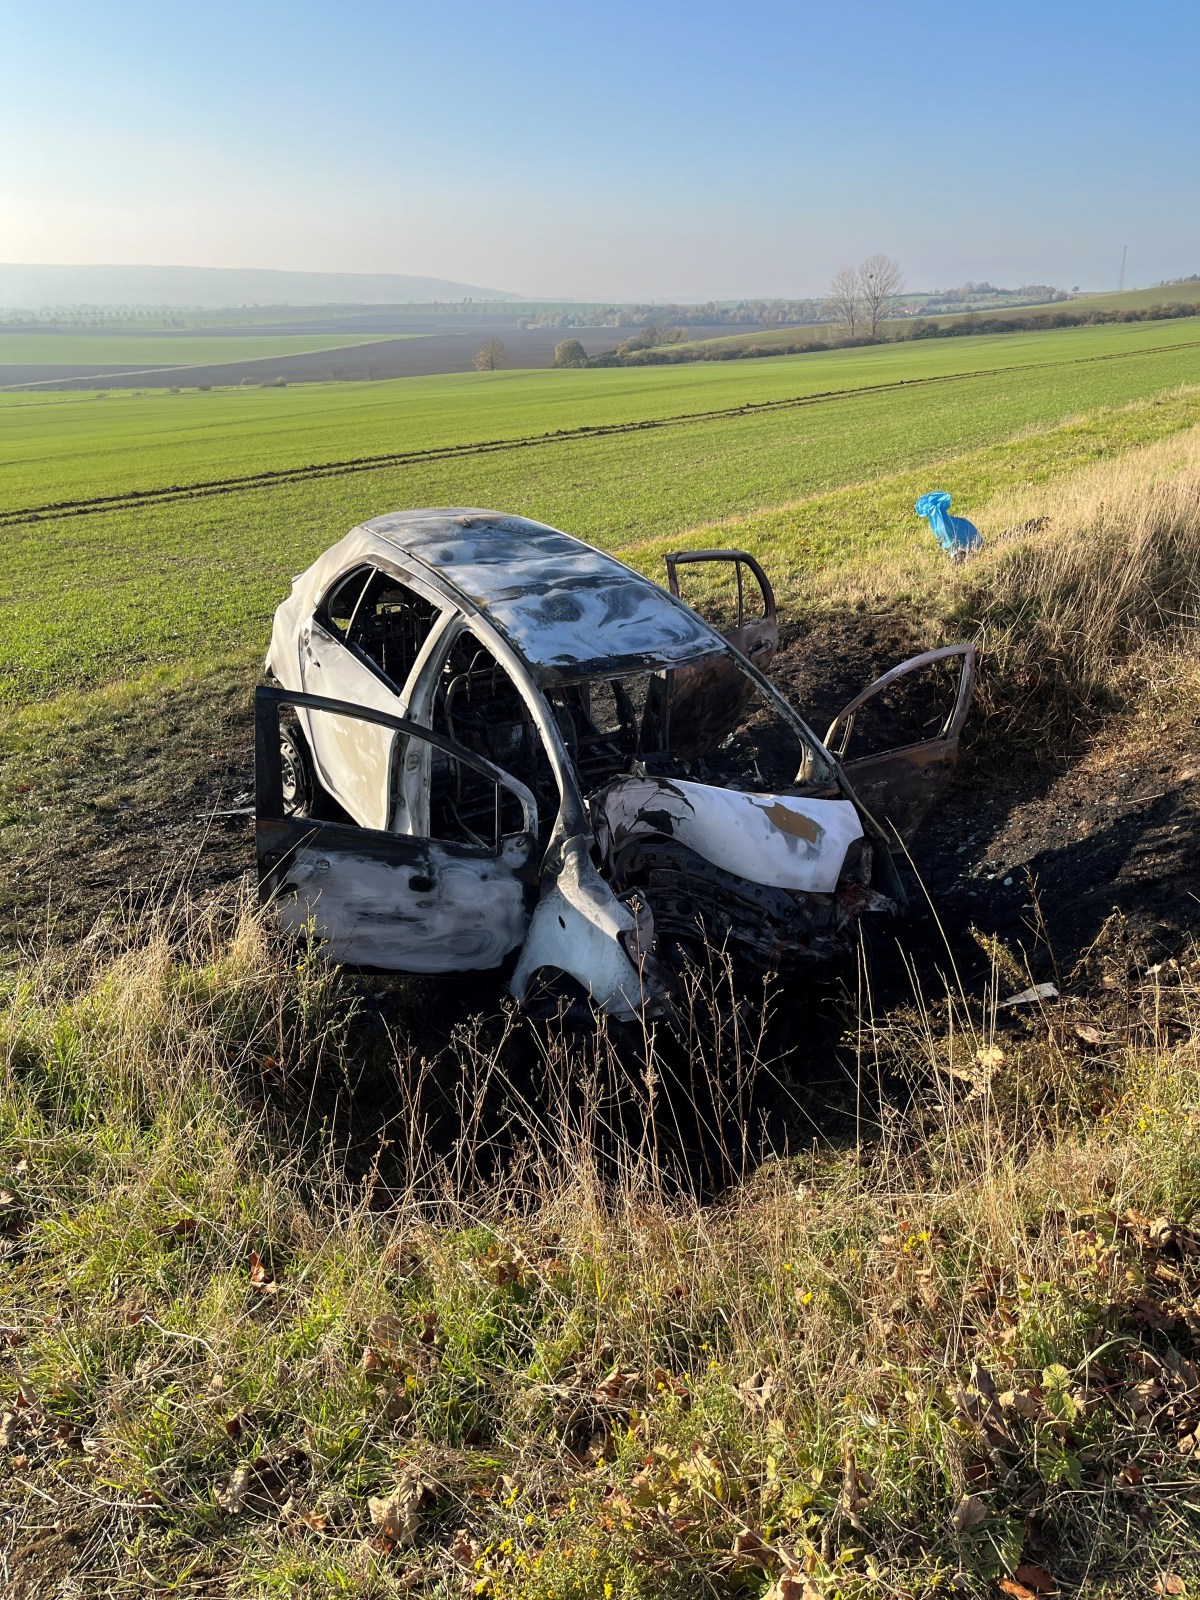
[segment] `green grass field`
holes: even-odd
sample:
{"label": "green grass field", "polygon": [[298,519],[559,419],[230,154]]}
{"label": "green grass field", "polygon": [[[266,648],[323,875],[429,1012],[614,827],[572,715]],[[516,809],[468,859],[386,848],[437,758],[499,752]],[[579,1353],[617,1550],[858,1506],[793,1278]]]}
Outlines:
{"label": "green grass field", "polygon": [[190,335],[115,333],[0,333],[0,384],[6,367],[23,366],[198,366],[320,352],[375,342],[376,336],[330,335]]}
{"label": "green grass field", "polygon": [[1176,284],[1081,295],[1068,303],[1066,308],[1113,310],[1144,309],[1163,305],[1200,303],[1200,281],[1195,280]]}
{"label": "green grass field", "polygon": [[[1078,329],[912,346],[867,348],[714,367],[461,374],[386,382],[184,394],[113,394],[100,405],[91,394],[0,397],[0,511],[391,453],[545,435],[585,427],[612,427],[847,391],[926,383],[890,415],[928,416],[942,403],[934,394],[954,390],[942,449],[952,454],[964,437],[957,413],[985,423],[995,407],[995,428],[1003,430],[1101,404],[1118,403],[1200,374],[1200,323],[1187,322]],[[864,470],[873,470],[871,439],[846,439],[845,469],[854,474],[854,451],[862,449]],[[736,471],[724,479],[735,510],[745,503]],[[763,419],[750,416],[742,433],[754,435]],[[797,421],[788,435],[803,442],[805,428]],[[652,462],[660,446],[657,438],[646,446]],[[968,435],[974,443],[990,436],[977,429]]]}
{"label": "green grass field", "polygon": [[[1033,458],[1070,460],[1155,437],[1192,419],[1191,401],[1178,400],[1063,435],[1063,418],[1139,400],[1200,377],[1200,326],[1101,329],[927,348],[895,347],[725,368],[489,374],[289,390],[115,398],[103,406],[77,395],[0,408],[8,581],[0,609],[0,678],[8,705],[90,688],[165,663],[199,662],[265,645],[270,615],[293,575],[357,521],[397,506],[471,504],[510,509],[551,522],[657,568],[664,547],[730,515],[749,517],[851,484],[903,474],[904,493],[945,480],[964,511],[996,481],[1031,470]],[[284,485],[257,484],[91,514],[25,520],[21,507],[365,456],[549,433],[531,446],[316,476]],[[909,513],[868,494],[843,531],[848,546],[911,536]],[[771,555],[785,588],[831,559],[839,534],[827,530],[811,548],[788,537],[786,512]],[[696,412],[807,396],[814,402],[696,420]],[[990,468],[973,476],[944,463],[983,449]],[[623,430],[572,441],[552,432],[591,424]],[[995,442],[1029,430],[1044,437],[998,447]],[[661,427],[625,426],[675,416]]]}

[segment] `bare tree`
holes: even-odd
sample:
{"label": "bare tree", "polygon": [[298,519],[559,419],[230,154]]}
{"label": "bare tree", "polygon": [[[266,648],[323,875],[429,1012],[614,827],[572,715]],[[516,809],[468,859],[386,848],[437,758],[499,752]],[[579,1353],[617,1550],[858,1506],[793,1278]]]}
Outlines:
{"label": "bare tree", "polygon": [[474,359],[474,368],[478,371],[494,371],[506,365],[507,361],[506,347],[500,339],[493,337],[484,341]]}
{"label": "bare tree", "polygon": [[875,339],[881,322],[891,314],[904,287],[903,273],[898,263],[878,252],[866,259],[857,271],[865,323],[870,337]]}
{"label": "bare tree", "polygon": [[831,283],[826,309],[850,338],[855,336],[858,321],[861,291],[858,270],[846,265],[838,271]]}

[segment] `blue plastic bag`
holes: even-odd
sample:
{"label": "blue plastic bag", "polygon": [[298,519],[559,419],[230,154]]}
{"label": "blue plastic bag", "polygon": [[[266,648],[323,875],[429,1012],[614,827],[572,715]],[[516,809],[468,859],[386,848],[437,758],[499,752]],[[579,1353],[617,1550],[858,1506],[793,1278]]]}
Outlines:
{"label": "blue plastic bag", "polygon": [[968,519],[947,515],[952,497],[947,493],[938,491],[924,494],[915,502],[915,510],[918,516],[928,519],[931,529],[944,550],[953,557],[960,557],[968,551],[977,548],[983,541],[976,527]]}

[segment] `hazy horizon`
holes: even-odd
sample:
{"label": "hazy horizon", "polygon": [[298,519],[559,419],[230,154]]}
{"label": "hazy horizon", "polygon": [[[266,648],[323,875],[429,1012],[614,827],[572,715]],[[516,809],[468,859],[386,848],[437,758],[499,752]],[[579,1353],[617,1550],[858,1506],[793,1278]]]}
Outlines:
{"label": "hazy horizon", "polygon": [[[29,310],[69,304],[199,306],[218,308],[240,304],[314,306],[339,303],[370,305],[454,303],[466,300],[517,307],[540,304],[692,304],[677,297],[630,297],[622,302],[610,296],[587,301],[564,295],[527,296],[499,285],[473,285],[410,274],[325,272],[275,267],[198,266],[186,263],[21,263],[0,261],[0,309]],[[955,289],[962,285],[907,283],[905,292],[911,295]],[[752,293],[722,297],[726,301],[770,300]],[[65,284],[57,279],[94,276],[96,281]],[[814,300],[823,298],[825,292],[820,289],[793,298]],[[1017,289],[1022,285],[992,283],[995,288]],[[311,279],[311,292],[296,298],[308,286]],[[35,289],[40,274],[46,279]],[[226,291],[225,278],[233,280]]]}
{"label": "hazy horizon", "polygon": [[147,0],[119,0],[99,10],[74,0],[10,0],[0,84],[16,136],[0,169],[0,255],[17,265],[177,266],[421,276],[498,289],[536,300],[674,301],[819,296],[838,267],[880,249],[900,261],[910,288],[937,289],[971,280],[1111,290],[1128,243],[1127,284],[1146,284],[1200,270],[1200,167],[1193,107],[1200,10],[1151,2],[1130,26],[1128,7],[1012,4],[1003,25],[945,4],[857,7],[852,26],[827,5],[750,0],[735,19],[711,6],[613,4],[600,13],[519,0],[501,13],[474,0],[439,8],[325,3],[152,7]]}

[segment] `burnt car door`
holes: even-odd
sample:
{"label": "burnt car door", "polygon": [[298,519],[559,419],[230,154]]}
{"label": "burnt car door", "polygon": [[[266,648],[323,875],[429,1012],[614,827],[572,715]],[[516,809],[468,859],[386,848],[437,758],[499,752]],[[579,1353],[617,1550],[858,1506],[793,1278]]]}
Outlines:
{"label": "burnt car door", "polygon": [[[969,710],[975,682],[976,649],[972,644],[964,643],[925,652],[892,668],[847,704],[830,725],[824,743],[838,761],[857,797],[881,826],[908,843],[941,796],[957,764],[961,732]],[[937,729],[932,735],[855,757],[849,756],[851,741],[862,712],[894,688],[913,692],[911,698],[921,704],[921,676],[949,678],[949,711],[944,712],[946,694],[937,695],[937,685],[929,685],[928,707],[941,703],[933,714]]]}
{"label": "burnt car door", "polygon": [[[711,586],[725,591],[716,615],[709,618],[732,646],[765,673],[776,652],[779,639],[775,598],[771,584],[757,560],[747,552],[733,549],[677,552],[666,557],[669,592],[681,599],[679,567],[704,564],[719,571],[704,574]],[[699,753],[720,743],[735,728],[752,692],[752,684],[728,656],[715,655],[706,660],[675,668],[670,675],[670,721],[672,746],[681,753]]]}
{"label": "burnt car door", "polygon": [[[271,902],[285,931],[312,934],[334,961],[366,969],[427,973],[494,968],[523,943],[536,897],[538,868],[536,806],[530,790],[497,766],[431,729],[370,707],[264,686],[256,692],[256,843],[261,899]],[[281,757],[280,713],[286,709],[388,732],[399,746],[398,760],[451,778],[462,768],[493,794],[486,838],[477,815],[469,835],[462,830],[451,810],[435,805],[420,833],[386,832],[345,821],[322,821],[286,814]]]}

